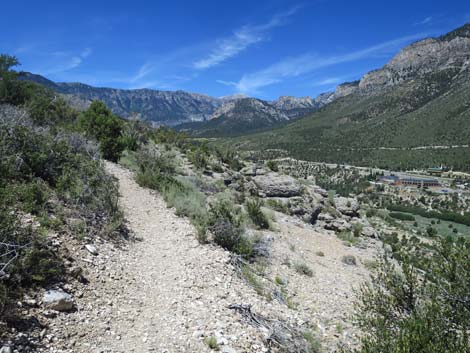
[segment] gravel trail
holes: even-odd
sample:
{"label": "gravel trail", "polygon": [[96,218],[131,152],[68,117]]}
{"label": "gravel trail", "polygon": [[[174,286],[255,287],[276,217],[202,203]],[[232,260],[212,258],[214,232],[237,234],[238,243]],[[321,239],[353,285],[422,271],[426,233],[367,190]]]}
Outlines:
{"label": "gravel trail", "polygon": [[262,351],[262,344],[250,327],[244,328],[228,305],[246,297],[240,290],[248,291],[254,302],[258,301],[255,294],[241,282],[229,264],[229,255],[219,248],[199,245],[194,235],[194,230],[187,220],[177,217],[172,210],[167,208],[160,195],[136,185],[130,172],[109,162],[106,169],[120,181],[120,202],[131,230],[141,239],[127,251],[116,251],[110,259],[106,270],[116,274],[114,280],[103,280],[95,286],[96,290],[91,292],[102,305],[92,310],[84,310],[81,326],[90,328],[80,340],[81,350],[88,352],[210,352],[202,337],[213,336],[229,351],[230,343],[239,351]]}

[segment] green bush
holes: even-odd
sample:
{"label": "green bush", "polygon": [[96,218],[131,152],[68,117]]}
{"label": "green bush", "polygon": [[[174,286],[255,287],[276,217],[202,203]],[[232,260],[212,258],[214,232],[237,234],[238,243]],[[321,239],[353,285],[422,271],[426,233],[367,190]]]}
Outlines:
{"label": "green bush", "polygon": [[[114,224],[122,218],[117,204],[118,198],[117,186],[113,179],[107,175],[100,162],[90,157],[85,146],[79,146],[80,141],[73,137],[74,146],[70,145],[67,134],[53,135],[46,130],[37,131],[32,127],[20,126],[10,122],[6,124],[0,123],[0,148],[2,155],[0,162],[0,197],[2,201],[0,208],[0,237],[3,241],[0,245],[1,263],[12,261],[7,273],[11,279],[26,284],[51,281],[62,273],[60,261],[47,246],[47,239],[41,235],[43,227],[53,227],[58,231],[64,223],[55,214],[65,206],[90,224],[95,231],[105,234],[109,224]],[[39,221],[41,229],[26,228],[19,220],[23,217]]]}
{"label": "green bush", "polygon": [[275,172],[277,172],[279,171],[279,167],[277,162],[273,160],[269,160],[266,162],[266,166],[271,170]]}
{"label": "green bush", "polygon": [[361,236],[364,226],[363,224],[359,223],[354,223],[352,229],[354,237],[356,237],[356,238]]}
{"label": "green bush", "polygon": [[269,221],[268,219],[261,209],[261,202],[258,200],[247,200],[246,205],[246,209],[249,217],[254,224],[261,229],[268,229],[269,227]]}
{"label": "green bush", "polygon": [[206,168],[208,164],[208,158],[207,153],[203,150],[199,148],[194,149],[196,150],[190,151],[187,155],[188,159],[196,168],[201,170]]}
{"label": "green bush", "polygon": [[79,126],[87,135],[96,139],[100,144],[100,149],[104,158],[114,162],[118,160],[126,146],[122,133],[124,122],[110,111],[102,101],[93,101],[89,108],[84,112],[81,115],[79,119]]}
{"label": "green bush", "polygon": [[161,192],[166,188],[173,184],[173,188],[177,187],[183,190],[183,186],[174,178],[176,169],[176,166],[174,161],[174,157],[167,153],[158,151],[154,146],[149,146],[141,150],[140,150],[136,157],[136,161],[138,166],[138,171],[136,175],[136,181],[140,186],[150,188]]}
{"label": "green bush", "polygon": [[220,246],[247,259],[251,258],[256,255],[255,246],[257,242],[256,239],[249,239],[243,232],[243,219],[240,208],[235,208],[228,200],[221,200],[214,204],[210,207],[207,227],[213,236],[213,241]]}
{"label": "green bush", "polygon": [[361,288],[358,306],[359,314],[357,318],[359,327],[368,334],[361,336],[362,348],[355,351],[363,353],[421,353],[470,352],[470,308],[468,298],[470,291],[470,241],[462,239],[438,238],[432,242],[421,243],[417,238],[401,240],[396,258],[399,262],[384,256],[375,270],[370,281]]}
{"label": "green bush", "polygon": [[228,165],[230,169],[237,171],[240,171],[244,166],[243,162],[241,161],[233,150],[225,149],[216,147],[215,150],[215,154],[220,161]]}
{"label": "green bush", "polygon": [[267,206],[275,211],[283,213],[288,215],[291,213],[288,203],[285,203],[281,201],[274,199],[269,199],[265,202]]}

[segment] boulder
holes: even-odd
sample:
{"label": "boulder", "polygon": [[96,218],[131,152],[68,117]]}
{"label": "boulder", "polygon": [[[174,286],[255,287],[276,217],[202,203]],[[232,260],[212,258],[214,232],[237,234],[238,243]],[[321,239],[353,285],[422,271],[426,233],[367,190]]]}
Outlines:
{"label": "boulder", "polygon": [[323,197],[328,197],[328,192],[324,189],[318,186],[314,186],[313,188],[313,192],[322,196]]}
{"label": "boulder", "polygon": [[329,230],[333,230],[339,232],[352,230],[352,225],[347,221],[344,219],[335,219],[335,220],[329,223],[327,223],[326,222],[325,229]]}
{"label": "boulder", "polygon": [[318,216],[318,220],[324,221],[328,223],[331,222],[333,222],[336,218],[336,217],[329,213],[320,213]]}
{"label": "boulder", "polygon": [[71,295],[61,290],[49,290],[45,292],[43,298],[43,302],[47,308],[54,310],[63,312],[72,310],[74,306],[73,299]]}
{"label": "boulder", "polygon": [[247,176],[255,176],[256,174],[256,166],[252,165],[253,166],[247,166],[241,169],[240,172],[242,175]]}
{"label": "boulder", "polygon": [[353,217],[358,215],[358,212],[360,208],[360,206],[357,200],[353,198],[339,197],[335,197],[334,199],[334,203],[337,210],[341,213],[345,215]]}
{"label": "boulder", "polygon": [[259,175],[252,178],[259,190],[258,194],[262,193],[268,197],[289,197],[300,196],[302,192],[302,187],[300,183],[294,178],[286,175],[281,175],[274,173],[270,173],[263,175]]}
{"label": "boulder", "polygon": [[373,228],[369,226],[364,226],[366,227],[363,227],[361,234],[362,235],[366,237],[374,238],[378,238],[378,234],[376,230]]}

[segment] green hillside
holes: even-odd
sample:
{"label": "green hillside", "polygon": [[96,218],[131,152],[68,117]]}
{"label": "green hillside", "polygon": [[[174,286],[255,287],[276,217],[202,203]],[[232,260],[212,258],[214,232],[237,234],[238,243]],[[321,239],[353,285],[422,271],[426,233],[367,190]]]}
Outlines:
{"label": "green hillside", "polygon": [[[221,143],[234,144],[243,149],[255,150],[282,149],[295,158],[329,162],[343,162],[352,164],[403,169],[441,164],[446,164],[459,170],[470,170],[470,149],[465,147],[432,149],[428,146],[457,146],[470,144],[470,83],[468,72],[459,72],[454,69],[447,69],[383,89],[372,91],[358,91],[345,97],[340,98],[311,115],[278,129],[263,133],[243,137]],[[427,145],[427,149],[412,149]]]}

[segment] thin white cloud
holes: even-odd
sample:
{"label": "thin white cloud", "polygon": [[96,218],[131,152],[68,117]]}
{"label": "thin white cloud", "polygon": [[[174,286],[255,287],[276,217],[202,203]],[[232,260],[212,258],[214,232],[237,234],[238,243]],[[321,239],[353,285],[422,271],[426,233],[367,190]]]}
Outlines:
{"label": "thin white cloud", "polygon": [[83,59],[84,59],[90,56],[92,52],[92,49],[90,48],[86,48],[80,53],[80,57]]}
{"label": "thin white cloud", "polygon": [[131,83],[135,83],[147,77],[153,70],[153,66],[150,63],[146,63],[142,65],[134,76],[127,80],[128,81]]}
{"label": "thin white cloud", "polygon": [[51,69],[42,71],[46,75],[56,74],[64,72],[69,71],[78,67],[82,64],[84,60],[90,56],[92,52],[92,48],[85,48],[77,55],[70,55],[69,53],[61,51],[57,51],[49,54],[52,56],[60,58],[60,62]]}
{"label": "thin white cloud", "polygon": [[268,23],[252,26],[247,25],[235,30],[231,36],[227,38],[217,40],[215,45],[207,56],[194,62],[193,67],[198,70],[207,69],[216,66],[229,59],[237,55],[251,46],[262,41],[266,40],[268,31],[276,27],[280,27],[286,23],[286,19],[295,14],[299,9],[298,5],[286,12],[277,14],[271,18]]}
{"label": "thin white cloud", "polygon": [[332,85],[340,83],[344,81],[344,79],[340,77],[330,77],[321,80],[314,83],[314,86],[321,86]]}
{"label": "thin white cloud", "polygon": [[321,57],[308,53],[300,56],[287,58],[272,65],[262,70],[252,73],[243,75],[242,77],[235,85],[238,92],[251,93],[259,93],[259,89],[270,85],[284,81],[286,79],[295,77],[315,71],[322,68],[348,62],[356,61],[378,55],[388,54],[397,50],[406,43],[423,37],[425,35],[421,33],[392,40],[360,50],[341,55],[328,57]]}
{"label": "thin white cloud", "polygon": [[431,16],[429,16],[419,21],[414,23],[415,27],[417,25],[423,25],[430,24],[433,20],[434,18]]}
{"label": "thin white cloud", "polygon": [[216,80],[216,82],[227,86],[237,86],[237,82],[230,81],[220,80]]}

